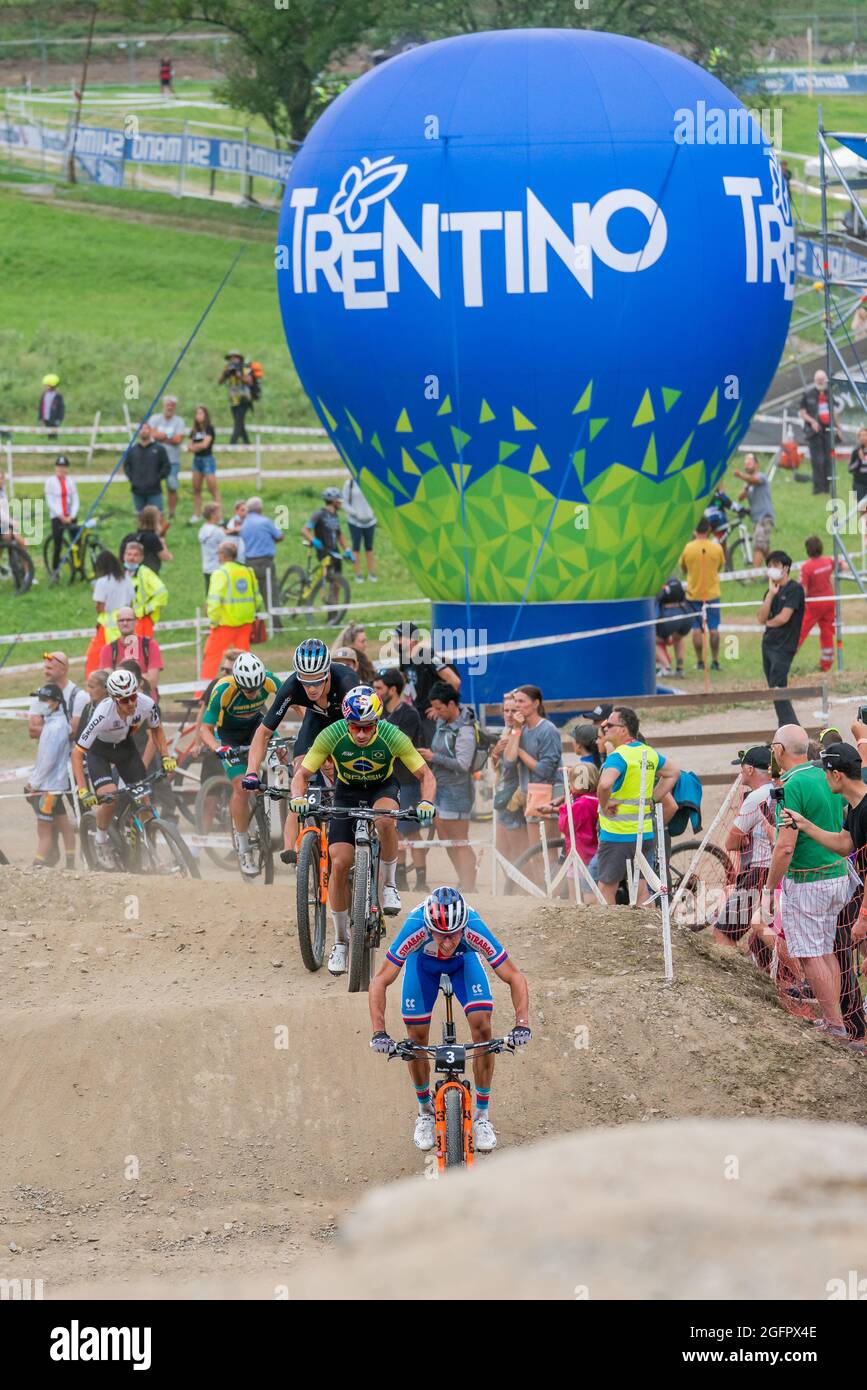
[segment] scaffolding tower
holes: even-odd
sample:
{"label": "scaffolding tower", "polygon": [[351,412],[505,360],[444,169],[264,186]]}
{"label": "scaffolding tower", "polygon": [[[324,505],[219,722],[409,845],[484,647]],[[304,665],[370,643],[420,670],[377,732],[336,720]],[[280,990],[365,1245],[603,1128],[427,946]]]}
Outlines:
{"label": "scaffolding tower", "polygon": [[[828,208],[828,185],[831,178],[838,180],[849,200],[852,233],[834,233],[834,249],[853,250],[853,259],[867,256],[867,210],[858,194],[867,188],[867,176],[848,177],[840,165],[830,141],[867,161],[867,135],[825,130],[821,105],[818,112],[818,137],[820,172],[822,250],[822,274],[824,305],[823,320],[826,364],[831,404],[831,430],[836,430],[837,415],[833,402],[833,387],[848,388],[858,401],[867,419],[867,373],[855,347],[850,328],[832,291],[867,293],[867,268],[856,263],[854,275],[847,273],[844,256],[840,274],[835,274],[832,269]],[[837,671],[843,670],[843,654],[841,588],[842,568],[840,561],[845,560],[862,593],[867,597],[863,575],[850,556],[841,534],[842,529],[837,506],[836,455],[830,478],[832,503],[831,524],[834,546],[834,564],[836,608],[835,616]],[[853,375],[842,347],[853,353],[860,379]]]}

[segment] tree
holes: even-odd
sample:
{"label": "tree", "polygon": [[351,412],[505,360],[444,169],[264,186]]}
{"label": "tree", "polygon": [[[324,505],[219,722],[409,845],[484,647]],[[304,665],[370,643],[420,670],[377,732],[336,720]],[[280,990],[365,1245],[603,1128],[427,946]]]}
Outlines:
{"label": "tree", "polygon": [[382,9],[376,0],[144,0],[126,0],[125,11],[140,23],[143,17],[155,23],[168,21],[172,26],[206,22],[225,31],[232,41],[223,46],[222,62],[225,75],[217,90],[219,96],[234,108],[262,117],[278,141],[302,141],[322,107],[322,78],[329,65],[361,43]]}
{"label": "tree", "polygon": [[759,44],[773,29],[776,0],[121,0],[125,12],[139,24],[144,20],[173,29],[204,22],[224,31],[232,41],[223,46],[224,76],[217,93],[232,106],[263,118],[279,143],[286,140],[301,141],[328,101],[345,84],[328,70],[343,57],[363,46],[387,45],[395,36],[408,33],[425,40],[488,29],[554,27],[603,29],[670,46],[712,72],[731,87],[752,71]]}
{"label": "tree", "polygon": [[665,0],[583,0],[539,0],[386,0],[380,24],[382,33],[410,30],[427,40],[463,33],[502,28],[590,28],[618,33],[671,47],[712,72],[729,86],[736,86],[755,66],[755,56],[761,41],[773,32],[775,0]]}

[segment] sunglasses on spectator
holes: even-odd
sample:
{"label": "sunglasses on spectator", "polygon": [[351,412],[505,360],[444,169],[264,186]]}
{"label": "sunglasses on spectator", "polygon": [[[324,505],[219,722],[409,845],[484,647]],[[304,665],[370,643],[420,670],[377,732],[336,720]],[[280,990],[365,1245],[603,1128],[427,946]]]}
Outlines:
{"label": "sunglasses on spectator", "polygon": [[742,762],[748,753],[758,750],[762,750],[763,751],[775,745],[771,744],[760,744],[758,745],[752,745],[745,749],[738,750],[737,755],[738,760]]}
{"label": "sunglasses on spectator", "polygon": [[600,725],[600,731],[604,733],[610,729],[625,728],[626,726],[621,723],[609,721]]}

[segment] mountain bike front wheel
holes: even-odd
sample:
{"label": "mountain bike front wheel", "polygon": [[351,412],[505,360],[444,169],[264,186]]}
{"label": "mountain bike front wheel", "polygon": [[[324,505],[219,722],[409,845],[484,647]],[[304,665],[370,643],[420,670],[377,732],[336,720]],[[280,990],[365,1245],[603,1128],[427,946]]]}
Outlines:
{"label": "mountain bike front wheel", "polygon": [[350,937],[348,975],[348,990],[353,993],[361,991],[364,987],[365,958],[368,946],[368,921],[370,910],[371,872],[371,853],[368,845],[356,846],[350,918]]}
{"label": "mountain bike front wheel", "polygon": [[145,823],[143,830],[149,870],[160,875],[170,875],[200,879],[201,875],[197,864],[180,834],[173,826],[162,821],[154,819]]}
{"label": "mountain bike front wheel", "polygon": [[[274,879],[274,857],[269,820],[262,797],[257,795],[252,819],[250,823],[250,852],[257,866],[257,876],[261,875],[263,882],[267,885],[272,884]],[[248,884],[254,880],[242,874]]]}
{"label": "mountain bike front wheel", "polygon": [[445,1087],[444,1101],[445,1123],[445,1168],[463,1166],[465,1160],[464,1145],[463,1089],[453,1084]]}
{"label": "mountain bike front wheel", "polygon": [[320,853],[319,834],[311,831],[303,835],[298,853],[296,884],[296,909],[300,951],[305,968],[313,973],[320,969],[324,960],[326,929],[326,904],[320,900]]}

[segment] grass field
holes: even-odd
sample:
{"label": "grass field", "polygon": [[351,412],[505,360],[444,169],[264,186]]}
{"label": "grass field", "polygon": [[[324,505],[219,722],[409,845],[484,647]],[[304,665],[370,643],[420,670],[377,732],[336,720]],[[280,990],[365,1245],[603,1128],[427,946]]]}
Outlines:
{"label": "grass field", "polygon": [[93,202],[110,210],[112,200],[127,213],[123,218],[33,202],[7,191],[0,198],[0,274],[4,287],[4,312],[0,335],[0,423],[25,423],[34,418],[43,374],[53,369],[61,376],[69,423],[85,424],[99,408],[108,423],[122,421],[122,402],[137,378],[140,402],[146,403],[156,391],[238,250],[244,251],[228,283],[171,383],[187,416],[195,403],[205,402],[216,418],[227,416],[223,389],[216,386],[225,351],[236,346],[265,365],[266,379],[257,418],[264,423],[305,423],[314,419],[286,351],[274,283],[272,215],[262,213],[262,237],[234,231],[241,211],[226,208],[227,234],[218,234],[221,218],[214,207],[207,210],[215,231],[203,231],[194,205],[171,199],[156,204],[157,210],[171,204],[178,226],[158,228],[147,221],[138,195],[122,194]]}

